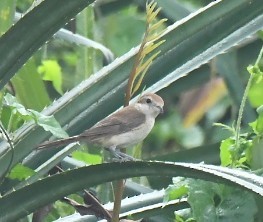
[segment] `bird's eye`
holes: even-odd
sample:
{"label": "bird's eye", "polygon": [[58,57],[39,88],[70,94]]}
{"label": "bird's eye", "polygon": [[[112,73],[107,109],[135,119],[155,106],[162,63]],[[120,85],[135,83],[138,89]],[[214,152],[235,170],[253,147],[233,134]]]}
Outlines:
{"label": "bird's eye", "polygon": [[147,98],[146,101],[146,103],[150,104],[152,101],[150,98]]}

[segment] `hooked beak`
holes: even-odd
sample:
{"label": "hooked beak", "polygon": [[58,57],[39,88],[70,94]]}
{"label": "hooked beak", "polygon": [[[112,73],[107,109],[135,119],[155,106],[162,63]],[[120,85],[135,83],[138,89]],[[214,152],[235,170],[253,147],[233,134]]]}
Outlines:
{"label": "hooked beak", "polygon": [[162,114],[164,112],[163,107],[158,106],[159,112]]}

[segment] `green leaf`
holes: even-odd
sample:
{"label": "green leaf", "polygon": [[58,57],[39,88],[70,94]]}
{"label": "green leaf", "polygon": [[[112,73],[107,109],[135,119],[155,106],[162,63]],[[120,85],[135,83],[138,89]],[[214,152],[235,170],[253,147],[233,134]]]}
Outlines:
{"label": "green leaf", "polygon": [[227,166],[231,164],[232,163],[232,159],[230,151],[230,147],[233,147],[235,144],[235,140],[231,138],[229,138],[227,139],[222,141],[220,147],[220,155],[221,165],[223,166]]}
{"label": "green leaf", "polygon": [[255,214],[257,213],[257,207],[255,201],[253,197],[250,193],[242,191],[238,189],[226,186],[222,186],[221,202],[219,206],[218,206],[216,210],[218,218],[218,222],[236,221],[245,222],[250,221],[254,221]]}
{"label": "green leaf", "polygon": [[88,164],[98,164],[102,162],[102,157],[100,155],[96,155],[80,151],[74,151],[72,154],[72,156],[73,158],[84,162]]}
{"label": "green leaf", "polygon": [[27,109],[21,104],[17,101],[16,97],[15,97],[10,94],[6,94],[4,98],[5,104],[11,108],[15,114],[18,113],[22,119],[27,120],[35,120],[36,123],[40,126],[44,128],[44,130],[51,132],[53,135],[59,138],[64,138],[68,137],[67,133],[62,129],[60,125],[53,116],[47,116],[40,113],[36,111],[31,109]]}
{"label": "green leaf", "polygon": [[263,113],[260,113],[257,119],[253,122],[249,124],[252,128],[255,133],[259,135],[262,135],[263,133]]}
{"label": "green leaf", "polygon": [[258,65],[257,64],[255,65],[249,65],[247,68],[248,72],[252,75],[254,75],[254,77],[257,81],[260,80],[261,76],[262,78],[263,71],[262,73]]}
{"label": "green leaf", "polygon": [[[261,185],[262,178],[244,170],[235,170],[223,167],[201,164],[174,163],[134,161],[136,162],[107,163],[88,166],[68,171],[45,178],[8,194],[0,198],[0,221],[17,221],[17,219],[27,215],[42,206],[44,206],[56,200],[75,192],[103,183],[120,179],[142,176],[154,176],[159,178],[161,174],[164,177],[168,176],[171,177],[180,176],[196,178],[200,178],[211,181],[225,183],[237,187],[242,188],[244,194],[244,189],[254,193],[259,198],[263,199],[263,189]],[[240,194],[240,198],[243,198],[243,194]],[[14,204],[20,202],[18,203],[14,209]],[[247,203],[250,204],[249,198]],[[251,214],[255,211],[251,210]],[[238,172],[240,176],[236,175]]]}
{"label": "green leaf", "polygon": [[257,108],[257,112],[258,114],[262,114],[263,112],[263,105],[261,105],[261,106]]}
{"label": "green leaf", "polygon": [[221,185],[214,183],[197,180],[189,179],[189,196],[188,201],[190,204],[193,211],[193,214],[197,221],[208,222],[223,222],[240,221],[245,222],[250,221],[254,221],[255,214],[257,213],[257,209],[255,201],[252,194],[240,190],[236,188],[225,186],[227,185]]}
{"label": "green leaf", "polygon": [[12,79],[12,86],[13,86],[16,93],[16,97],[19,101],[22,104],[27,108],[33,109],[39,111],[40,111],[46,106],[50,104],[50,100],[46,89],[43,81],[37,71],[36,63],[34,58],[31,58],[19,71]]}
{"label": "green leaf", "polygon": [[[12,109],[13,113],[16,114],[16,113],[20,114],[20,116],[24,119],[23,117],[32,117],[31,113],[29,112],[28,111],[22,104],[20,104],[16,98],[17,97],[12,96],[11,94],[7,93],[4,97],[4,104]],[[28,118],[30,119],[32,119],[32,118]],[[29,119],[27,118],[25,118],[27,119]]]}
{"label": "green leaf", "polygon": [[25,63],[32,55],[36,51],[47,41],[67,22],[84,8],[95,0],[73,0],[75,1],[67,0],[63,1],[62,5],[60,0],[46,0],[40,2],[40,4],[35,7],[24,16],[0,38],[0,51],[5,53],[0,56],[1,63],[0,68],[0,89],[4,86],[17,71],[21,67],[25,64]]}
{"label": "green leaf", "polygon": [[262,74],[255,74],[254,81],[252,83],[251,87],[250,87],[248,96],[251,104],[254,107],[258,107],[263,104],[263,81]]}
{"label": "green leaf", "polygon": [[216,214],[216,210],[214,206],[214,202],[213,197],[214,187],[211,187],[211,183],[206,183],[202,181],[194,180],[189,180],[189,194],[188,201],[192,209],[194,218],[198,221],[207,222],[215,222],[217,217]]}
{"label": "green leaf", "polygon": [[169,192],[167,197],[165,199],[164,197],[164,202],[169,202],[167,201],[177,199],[181,197],[182,197],[188,193],[188,188],[185,186],[181,186],[176,188],[174,187],[169,187],[167,191],[168,192]]}
{"label": "green leaf", "polygon": [[68,134],[62,129],[60,125],[53,116],[49,116],[43,115],[43,114],[33,110],[29,109],[29,110],[33,115],[36,122],[39,126],[43,127],[44,130],[47,131],[51,132],[55,137],[62,138],[67,138],[68,136]]}
{"label": "green leaf", "polygon": [[228,166],[230,165],[239,167],[244,165],[244,163],[249,163],[250,162],[252,142],[251,140],[247,138],[247,135],[242,135],[242,137],[240,137],[240,143],[239,147],[236,147],[235,139],[231,138],[222,141],[220,147],[220,153],[221,165],[224,166]]}
{"label": "green leaf", "polygon": [[182,197],[188,194],[188,189],[186,179],[182,177],[175,177],[177,178],[173,178],[173,184],[175,184],[170,186],[166,189],[165,193],[164,202],[168,202],[170,200],[174,200]]}
{"label": "green leaf", "polygon": [[182,217],[177,214],[175,216],[175,221],[178,222],[185,222],[185,221]]}
{"label": "green leaf", "polygon": [[[254,0],[250,2],[246,0],[238,1],[218,1],[214,2],[205,8],[177,23],[169,27],[163,37],[167,41],[160,46],[161,52],[150,68],[144,80],[145,85],[150,86],[155,85],[151,90],[156,91],[187,75],[196,68],[208,61],[215,56],[230,48],[238,42],[260,29],[262,26],[261,18],[263,10],[262,0]],[[57,102],[45,111],[48,115],[54,114],[56,118],[63,126],[71,122],[70,134],[76,134],[88,128],[101,119],[117,109],[122,105],[124,88],[127,83],[128,70],[131,68],[138,48],[136,48],[121,57],[117,60],[95,74],[92,78],[81,84],[68,94],[66,94]],[[74,11],[74,17],[84,4],[88,2],[83,0],[68,1],[63,6],[59,0],[45,0],[26,15],[10,30],[6,33],[5,38],[0,39],[0,51],[7,52],[1,60],[0,74],[2,74],[3,80],[0,85],[4,85],[10,78],[41,45],[48,40],[51,35],[67,21]],[[48,138],[50,134],[35,126],[27,126],[27,128],[21,128],[19,133],[23,132],[23,138],[16,143],[15,150],[16,153],[13,164],[20,161],[34,149],[36,145]],[[0,149],[7,154],[0,157],[0,169],[5,169],[9,163],[11,153],[6,145],[3,144]],[[47,23],[52,19],[61,15],[64,20],[57,23]],[[47,155],[35,154],[44,161],[46,160],[51,153]],[[69,14],[69,7],[76,4],[81,3]],[[125,24],[121,27],[134,31]],[[17,44],[22,37],[24,44]],[[196,76],[200,72],[195,72],[191,77]],[[44,20],[43,27],[38,25]],[[49,36],[45,34],[50,29]],[[110,25],[107,29],[113,29]],[[60,4],[62,7],[55,7]],[[52,13],[52,16],[45,16]],[[119,41],[117,47],[121,45]]]}
{"label": "green leaf", "polygon": [[61,94],[63,94],[62,89],[62,75],[61,68],[57,61],[55,60],[46,60],[42,61],[42,63],[43,64],[38,67],[38,71],[42,76],[43,80],[50,81],[51,81],[55,89]]}
{"label": "green leaf", "polygon": [[24,180],[31,176],[35,174],[35,171],[19,163],[20,164],[18,164],[13,168],[8,176],[8,178],[13,179]]}
{"label": "green leaf", "polygon": [[240,138],[240,145],[239,149],[235,150],[234,153],[232,151],[232,156],[234,156],[233,160],[237,160],[237,167],[242,166],[248,164],[250,165],[251,157],[252,140],[246,135],[242,135],[244,136]]}

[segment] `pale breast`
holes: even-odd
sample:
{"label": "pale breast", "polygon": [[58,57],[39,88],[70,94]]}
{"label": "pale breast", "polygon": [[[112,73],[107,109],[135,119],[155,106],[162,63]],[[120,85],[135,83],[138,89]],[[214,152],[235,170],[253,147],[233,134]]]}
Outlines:
{"label": "pale breast", "polygon": [[145,124],[143,124],[132,131],[124,133],[119,135],[113,136],[107,140],[102,142],[104,147],[108,147],[127,148],[137,144],[144,140],[148,134],[149,134],[152,129],[154,125],[155,119],[153,118],[147,118]]}

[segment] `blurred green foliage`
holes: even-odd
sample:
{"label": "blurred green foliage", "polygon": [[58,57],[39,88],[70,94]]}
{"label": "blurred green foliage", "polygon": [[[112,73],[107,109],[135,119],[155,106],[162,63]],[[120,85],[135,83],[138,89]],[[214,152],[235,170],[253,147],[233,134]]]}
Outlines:
{"label": "blurred green foliage", "polygon": [[[200,95],[204,95],[203,100],[207,98],[205,96],[213,93],[211,89],[207,91],[201,89],[216,75],[225,78],[211,61],[208,70],[208,77],[203,81],[198,83],[190,79],[182,83],[178,81],[159,92],[165,100],[165,114],[157,119],[155,127],[149,136],[139,148],[143,147],[143,158],[156,158],[164,154],[186,152],[192,148],[205,147],[221,142],[220,151],[221,165],[254,169],[262,168],[262,150],[263,112],[258,112],[258,118],[248,126],[244,126],[245,132],[241,133],[239,150],[235,146],[236,142],[233,134],[221,128],[213,126],[214,121],[229,125],[235,122],[238,108],[234,103],[230,93],[226,94],[223,98],[215,98],[214,105],[204,112],[202,118],[187,129],[183,124],[186,113],[192,111],[191,106],[198,100]],[[1,108],[1,120],[4,126],[9,132],[13,132],[26,121],[33,120],[46,129],[52,131],[56,137],[63,137],[67,136],[57,123],[53,117],[46,117],[33,110],[40,111],[53,101],[101,68],[106,62],[101,52],[97,50],[70,43],[62,39],[56,37],[48,42],[29,60],[1,93],[3,104]],[[188,196],[188,201],[192,209],[191,217],[185,218],[176,212],[176,217],[182,221],[194,220],[199,221],[235,221],[252,221],[257,207],[252,195],[227,186],[190,179],[177,178],[167,190],[166,201]],[[68,23],[64,27],[73,32],[77,32],[96,41],[101,43],[112,51],[117,58],[141,43],[145,27],[145,14],[141,7],[132,1],[116,11],[109,5],[104,4],[109,8],[108,13],[103,14],[102,5],[98,7],[91,7]],[[242,48],[232,49],[236,52],[230,55],[237,60],[239,74],[238,78],[245,85],[249,76],[244,67],[248,66],[251,61],[256,59],[256,55],[262,42],[256,40],[245,44]],[[255,74],[248,96],[253,109],[263,105],[263,89],[262,66],[263,62],[262,57],[257,66],[249,66],[248,69]],[[54,208],[44,221],[52,221],[62,216],[72,214],[75,209],[57,200]],[[71,153],[73,158],[88,164],[96,164],[102,161],[101,155],[89,154],[90,149],[85,149]],[[15,179],[24,180],[35,172],[19,164],[9,174],[9,179]],[[179,3],[194,10],[213,2],[212,0],[180,0]],[[26,12],[34,0],[17,0],[14,9],[18,12]],[[182,106],[183,94],[199,87],[201,94],[192,95],[184,111]],[[4,19],[0,16],[0,33],[4,33],[10,25],[13,18],[10,14],[9,20],[4,24]],[[83,200],[78,196],[71,197],[81,202]],[[0,9],[4,8],[3,4],[8,2],[3,0]],[[12,93],[16,99],[8,94],[6,92]],[[229,93],[233,86],[228,86]],[[258,35],[262,37],[262,31]]]}

